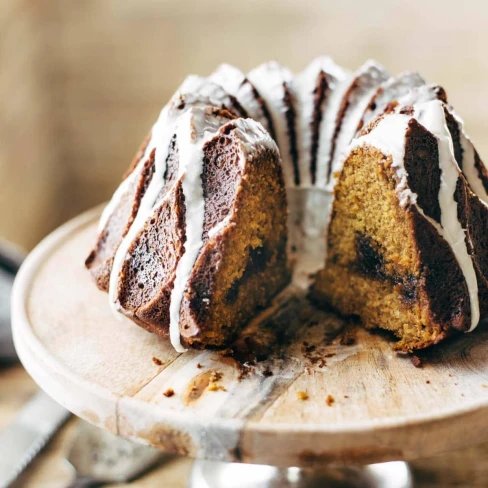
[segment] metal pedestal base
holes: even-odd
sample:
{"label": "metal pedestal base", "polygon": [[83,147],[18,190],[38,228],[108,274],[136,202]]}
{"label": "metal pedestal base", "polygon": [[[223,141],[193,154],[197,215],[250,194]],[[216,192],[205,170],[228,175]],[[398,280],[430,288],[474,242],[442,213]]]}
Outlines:
{"label": "metal pedestal base", "polygon": [[413,488],[412,474],[406,462],[393,462],[369,465],[364,467],[352,468],[328,468],[322,471],[306,470],[294,467],[286,468],[279,468],[271,466],[196,460],[194,465],[189,488],[349,488]]}

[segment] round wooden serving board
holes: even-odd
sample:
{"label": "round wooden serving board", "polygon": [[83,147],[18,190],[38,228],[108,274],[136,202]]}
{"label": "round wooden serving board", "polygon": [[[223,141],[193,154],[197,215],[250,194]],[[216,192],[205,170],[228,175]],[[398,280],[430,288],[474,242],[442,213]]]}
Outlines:
{"label": "round wooden serving board", "polygon": [[[486,441],[488,434],[488,333],[482,325],[473,333],[463,335],[429,352],[421,368],[415,368],[410,359],[393,353],[389,338],[357,328],[346,330],[354,335],[354,343],[346,346],[340,320],[332,315],[314,310],[305,299],[303,290],[292,286],[278,301],[273,312],[265,312],[262,325],[251,324],[244,334],[251,338],[268,337],[271,358],[243,369],[234,359],[212,351],[193,351],[177,354],[167,340],[148,333],[126,319],[117,319],[110,310],[107,294],[98,291],[84,267],[84,260],[95,241],[99,207],[71,221],[46,238],[28,257],[17,278],[13,299],[13,325],[16,348],[26,369],[45,391],[75,414],[104,429],[169,451],[202,458],[293,466],[315,466],[333,462],[348,463],[366,463],[426,456]],[[294,339],[276,347],[288,330]],[[174,396],[164,396],[171,388]]]}

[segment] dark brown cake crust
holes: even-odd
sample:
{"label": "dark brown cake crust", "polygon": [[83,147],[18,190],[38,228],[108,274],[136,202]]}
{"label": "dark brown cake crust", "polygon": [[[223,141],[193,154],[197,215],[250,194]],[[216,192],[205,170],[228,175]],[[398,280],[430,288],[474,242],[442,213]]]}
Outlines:
{"label": "dark brown cake crust", "polygon": [[351,96],[357,89],[359,85],[359,80],[357,77],[350,86],[346,92],[343,98],[337,115],[335,127],[331,142],[330,153],[330,160],[327,177],[327,182],[329,182],[331,178],[332,168],[332,164],[334,156],[336,150],[337,140],[342,126],[342,122],[346,112],[349,106]]}
{"label": "dark brown cake crust", "polygon": [[250,81],[246,77],[242,84],[248,83],[251,88],[253,95],[257,102],[266,120],[267,124],[268,131],[273,140],[277,139],[276,138],[276,134],[272,117],[268,107],[265,101],[258,91]]}
{"label": "dark brown cake crust", "polygon": [[[443,333],[436,336],[435,344],[455,331],[465,331],[470,328],[471,320],[470,302],[466,282],[453,253],[450,247],[433,226],[420,215],[416,209],[412,207],[412,224],[415,238],[418,247],[420,266],[420,278],[418,282],[420,288],[428,303],[426,303],[432,326],[441,328]],[[423,347],[430,346],[427,342]],[[442,289],[442,293],[438,292]]]}
{"label": "dark brown cake crust", "polygon": [[404,165],[408,175],[408,184],[412,192],[416,193],[420,207],[423,209],[424,213],[433,219],[439,224],[441,220],[441,211],[438,197],[440,188],[441,179],[441,170],[439,166],[439,156],[437,138],[415,120],[411,118],[405,137],[405,148]]}
{"label": "dark brown cake crust", "polygon": [[286,108],[285,111],[285,115],[290,147],[290,155],[293,164],[294,182],[297,187],[300,183],[300,178],[298,162],[298,156],[297,131],[296,122],[297,118],[296,109],[296,100],[294,94],[287,83],[283,83],[284,95],[283,102]]}
{"label": "dark brown cake crust", "polygon": [[314,108],[311,123],[311,129],[310,168],[312,184],[316,184],[317,168],[317,162],[320,134],[320,130],[325,104],[330,93],[329,82],[326,72],[320,71],[317,79],[317,83],[314,92],[314,99],[313,104]]}
{"label": "dark brown cake crust", "polygon": [[472,192],[463,176],[459,177],[454,196],[458,206],[458,218],[463,228],[467,230],[465,240],[469,253],[472,257],[477,279],[480,311],[480,316],[484,318],[488,313],[488,236],[486,230],[488,227],[488,207],[480,201],[478,197]]}
{"label": "dark brown cake crust", "polygon": [[[120,243],[127,233],[132,223],[136,216],[141,201],[154,172],[154,150],[147,161],[142,167],[139,175],[127,189],[119,204],[110,217],[105,227],[99,236],[95,247],[85,261],[85,265],[90,272],[99,289],[104,291],[108,291],[109,285],[109,278],[112,266],[113,257]],[[126,178],[134,171],[143,154],[149,140],[146,139],[134,159],[125,177]]]}
{"label": "dark brown cake crust", "polygon": [[461,170],[463,169],[463,151],[461,143],[461,137],[460,128],[457,122],[451,113],[444,107],[445,118],[449,132],[450,132],[453,144],[455,158]]}

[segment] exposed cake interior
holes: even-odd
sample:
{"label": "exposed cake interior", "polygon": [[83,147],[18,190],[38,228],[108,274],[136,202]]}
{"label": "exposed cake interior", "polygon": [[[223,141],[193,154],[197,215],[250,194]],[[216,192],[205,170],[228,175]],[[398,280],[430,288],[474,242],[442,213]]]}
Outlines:
{"label": "exposed cake interior", "polygon": [[343,315],[357,315],[368,328],[378,327],[391,331],[400,338],[399,348],[413,349],[435,342],[444,335],[441,327],[433,324],[426,305],[428,299],[423,288],[422,264],[414,230],[413,215],[398,203],[396,171],[391,167],[392,161],[376,149],[359,147],[352,152],[347,159],[335,191],[334,208],[328,235],[327,264],[317,277],[313,292],[316,298],[323,298]]}
{"label": "exposed cake interior", "polygon": [[[286,253],[286,218],[287,212],[286,197],[278,154],[275,150],[262,148],[254,153],[249,160],[239,136],[239,130],[251,130],[241,123],[239,129],[231,123],[222,129],[222,136],[211,141],[205,151],[205,166],[203,174],[204,193],[206,204],[206,221],[214,219],[220,212],[222,220],[214,226],[211,222],[204,230],[204,246],[192,272],[189,284],[188,308],[182,307],[182,336],[186,342],[194,344],[223,345],[262,307],[268,304],[269,300],[288,283],[290,276]],[[240,166],[234,165],[239,158]]]}

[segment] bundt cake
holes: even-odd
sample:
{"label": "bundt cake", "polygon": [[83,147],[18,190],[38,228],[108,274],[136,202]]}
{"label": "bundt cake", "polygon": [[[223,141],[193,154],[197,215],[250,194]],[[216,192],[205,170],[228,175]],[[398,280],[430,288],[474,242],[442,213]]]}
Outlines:
{"label": "bundt cake", "polygon": [[188,96],[181,91],[162,112],[150,136],[136,157],[130,171],[102,216],[98,243],[86,262],[100,289],[109,291],[111,305],[149,331],[170,336],[172,344],[180,352],[185,346],[221,345],[290,280],[286,257],[286,196],[278,150],[275,143],[261,125],[250,119],[237,118],[229,112]]}
{"label": "bundt cake", "polygon": [[433,345],[456,332],[473,330],[488,311],[488,173],[441,87],[427,84],[419,74],[407,72],[392,78],[381,65],[370,60],[353,74],[326,57],[317,58],[298,76],[276,62],[265,63],[246,74],[229,65],[222,65],[207,78],[189,76],[163,110],[101,218],[97,242],[86,263],[98,287],[108,293],[113,308],[151,332],[168,337],[179,352],[188,347],[223,346],[291,280],[291,265],[299,272],[301,256],[313,261],[315,273],[309,295],[317,304],[331,307],[341,314],[358,316],[367,328],[385,328],[398,336],[397,350],[411,351]]}

